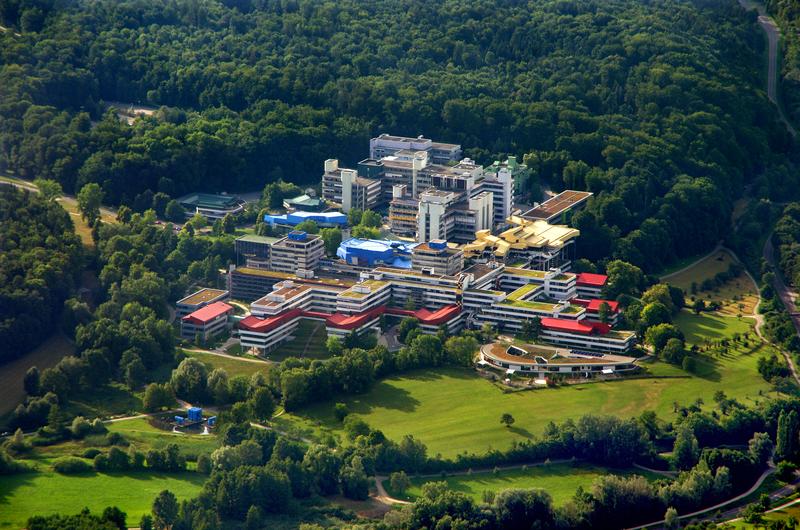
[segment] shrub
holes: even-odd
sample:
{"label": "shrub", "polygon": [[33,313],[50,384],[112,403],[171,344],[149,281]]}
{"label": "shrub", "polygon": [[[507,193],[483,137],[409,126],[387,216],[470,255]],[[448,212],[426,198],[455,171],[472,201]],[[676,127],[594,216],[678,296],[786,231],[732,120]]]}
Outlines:
{"label": "shrub", "polygon": [[334,407],[334,414],[338,421],[342,422],[349,413],[349,409],[345,403],[336,403]]}
{"label": "shrub", "polygon": [[85,473],[90,471],[94,468],[84,460],[76,457],[64,457],[55,461],[52,468],[58,473],[67,475],[74,474]]}
{"label": "shrub", "polygon": [[98,454],[102,454],[100,450],[96,448],[88,448],[83,452],[81,456],[84,458],[90,459],[94,459]]}
{"label": "shrub", "polygon": [[81,439],[93,431],[93,427],[83,416],[78,416],[73,419],[70,430],[73,437],[77,439]]}
{"label": "shrub", "polygon": [[106,437],[106,441],[108,445],[125,446],[129,445],[129,443],[124,437],[124,436],[119,433],[115,432],[109,432]]}
{"label": "shrub", "polygon": [[95,470],[100,471],[104,471],[108,469],[109,465],[108,457],[102,453],[97,454],[93,460],[93,466]]}

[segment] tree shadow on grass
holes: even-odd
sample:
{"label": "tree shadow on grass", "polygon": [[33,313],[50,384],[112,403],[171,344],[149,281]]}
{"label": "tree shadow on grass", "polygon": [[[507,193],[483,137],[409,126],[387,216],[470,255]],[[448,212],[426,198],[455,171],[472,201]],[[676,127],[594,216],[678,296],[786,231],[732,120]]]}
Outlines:
{"label": "tree shadow on grass", "polygon": [[366,398],[359,397],[352,400],[350,408],[352,412],[360,414],[368,414],[374,409],[383,409],[398,410],[404,412],[413,412],[421,402],[413,397],[409,391],[391,385],[386,382],[382,382],[377,384]]}
{"label": "tree shadow on grass", "polygon": [[721,375],[718,367],[719,361],[707,355],[696,355],[696,369],[690,374],[708,381],[719,382],[721,379]]}
{"label": "tree shadow on grass", "polygon": [[[0,514],[9,513],[11,512],[7,509],[8,498],[12,493],[17,488],[29,485],[33,482],[40,473],[33,471],[29,472],[11,475],[4,475],[0,476]],[[2,518],[0,515],[0,525],[2,525]]]}
{"label": "tree shadow on grass", "polygon": [[524,428],[516,426],[509,426],[508,431],[515,434],[529,439],[533,438],[533,434],[531,432]]}

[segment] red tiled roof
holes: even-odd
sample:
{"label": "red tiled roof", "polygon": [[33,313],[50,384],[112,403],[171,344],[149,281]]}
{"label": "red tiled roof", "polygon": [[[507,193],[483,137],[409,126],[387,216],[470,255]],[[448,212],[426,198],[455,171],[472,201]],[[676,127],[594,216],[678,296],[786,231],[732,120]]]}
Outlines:
{"label": "red tiled roof", "polygon": [[576,284],[580,286],[597,287],[601,287],[605,285],[608,279],[607,275],[590,273],[579,273],[576,280]]}
{"label": "red tiled roof", "polygon": [[613,312],[617,312],[620,304],[616,301],[611,300],[595,299],[586,299],[576,298],[571,300],[571,303],[585,307],[589,311],[595,312],[599,311],[600,307],[604,302],[608,304],[611,311]]}
{"label": "red tiled roof", "polygon": [[610,327],[606,324],[571,320],[554,318],[542,318],[541,323],[544,328],[555,331],[586,334],[596,333],[601,334],[605,334],[610,331]]}
{"label": "red tiled roof", "polygon": [[181,318],[184,321],[191,322],[197,324],[205,324],[233,310],[233,307],[224,302],[218,301],[203,307]]}

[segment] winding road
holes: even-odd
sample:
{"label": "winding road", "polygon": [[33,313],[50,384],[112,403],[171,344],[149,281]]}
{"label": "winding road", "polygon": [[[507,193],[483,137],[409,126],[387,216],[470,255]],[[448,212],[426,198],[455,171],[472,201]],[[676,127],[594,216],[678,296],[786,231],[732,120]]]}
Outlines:
{"label": "winding road", "polygon": [[[800,312],[798,312],[795,302],[797,295],[784,281],[781,272],[776,263],[774,253],[774,249],[772,243],[772,234],[770,234],[765,243],[763,250],[763,256],[769,265],[774,274],[773,287],[779,298],[789,314],[798,336],[800,336]],[[795,380],[800,384],[800,378],[794,362],[790,354],[782,350],[785,359]]]}
{"label": "winding road", "polygon": [[768,14],[763,6],[750,0],[739,0],[739,4],[746,9],[751,10],[755,9],[758,13],[758,22],[766,34],[768,39],[768,66],[767,91],[768,99],[776,106],[781,120],[792,135],[796,137],[797,132],[785,115],[778,99],[777,88],[780,73],[778,69],[778,46],[780,38],[780,30],[775,22]]}

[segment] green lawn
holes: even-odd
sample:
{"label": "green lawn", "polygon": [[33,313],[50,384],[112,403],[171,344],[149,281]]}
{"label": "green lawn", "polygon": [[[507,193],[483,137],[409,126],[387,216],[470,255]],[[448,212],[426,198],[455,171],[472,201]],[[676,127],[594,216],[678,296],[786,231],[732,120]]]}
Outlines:
{"label": "green lawn", "polygon": [[743,335],[753,330],[755,322],[751,319],[717,315],[713,313],[701,313],[697,315],[685,308],[676,317],[674,323],[684,334],[688,343],[700,345],[705,341],[711,342],[727,338],[732,338],[736,333]]}
{"label": "green lawn", "polygon": [[238,375],[243,375],[248,377],[257,372],[261,372],[266,374],[270,366],[268,362],[259,361],[251,356],[241,359],[210,354],[186,351],[186,355],[197,359],[204,363],[210,370],[217,368],[224,368],[230,377]]}
{"label": "green lawn", "polygon": [[128,440],[139,448],[154,448],[161,449],[172,443],[177,444],[180,448],[183,455],[196,456],[203,453],[210,454],[219,444],[216,435],[180,434],[160,429],[150,424],[148,418],[139,418],[106,424],[106,426],[110,432],[119,432]]}
{"label": "green lawn", "polygon": [[306,319],[300,319],[298,326],[292,334],[294,338],[287,342],[282,344],[268,354],[268,359],[278,362],[290,357],[317,359],[327,359],[329,355],[325,345],[327,338],[326,325],[322,322]]}
{"label": "green lawn", "polygon": [[627,476],[637,474],[653,480],[663,477],[636,469],[617,470],[585,464],[553,464],[546,466],[530,466],[526,469],[503,470],[496,473],[489,472],[449,476],[445,478],[411,478],[412,486],[402,495],[392,490],[388,480],[384,481],[384,486],[391,495],[397,498],[412,500],[420,495],[422,485],[428,482],[444,480],[450,489],[466,494],[478,502],[482,502],[483,491],[499,492],[506,489],[517,488],[544,488],[552,497],[555,504],[560,505],[572,498],[579,485],[587,490],[597,478],[610,474],[623,475]]}
{"label": "green lawn", "polygon": [[206,476],[195,472],[188,472],[173,474],[153,473],[145,471],[122,473],[89,473],[81,475],[66,476],[51,472],[40,472],[0,477],[0,528],[23,528],[28,518],[33,515],[47,515],[55,513],[69,514],[79,512],[84,506],[98,513],[108,506],[117,506],[126,513],[129,526],[135,526],[143,514],[149,513],[154,498],[161,490],[168,489],[176,495],[179,500],[188,499],[197,495],[201,489]]}
{"label": "green lawn", "polygon": [[70,416],[81,415],[87,418],[104,417],[127,414],[132,414],[142,411],[141,395],[132,392],[125,386],[119,383],[110,383],[86,393],[82,396],[76,396],[70,399],[64,411]]}
{"label": "green lawn", "polygon": [[[758,374],[756,368],[757,357],[768,347],[761,345],[752,352],[710,359],[699,363],[701,376],[690,375],[678,368],[659,362],[647,363],[647,368],[653,375],[674,377],[631,379],[509,393],[476,375],[472,370],[451,368],[413,372],[379,381],[366,395],[336,398],[328,402],[316,404],[294,414],[285,414],[275,420],[282,429],[294,426],[310,436],[328,432],[336,436],[341,434],[341,424],[333,417],[333,402],[342,401],[373,428],[381,429],[390,439],[399,440],[406,434],[412,434],[427,445],[430,455],[440,454],[450,458],[461,452],[483,453],[490,449],[506,449],[515,441],[519,442],[541,433],[548,421],[558,422],[591,413],[633,417],[650,408],[664,419],[675,418],[673,403],[688,405],[698,397],[711,404],[714,392],[721,389],[748,405],[769,391],[769,386]],[[512,413],[516,421],[510,430],[500,425],[500,415],[506,412]]]}

